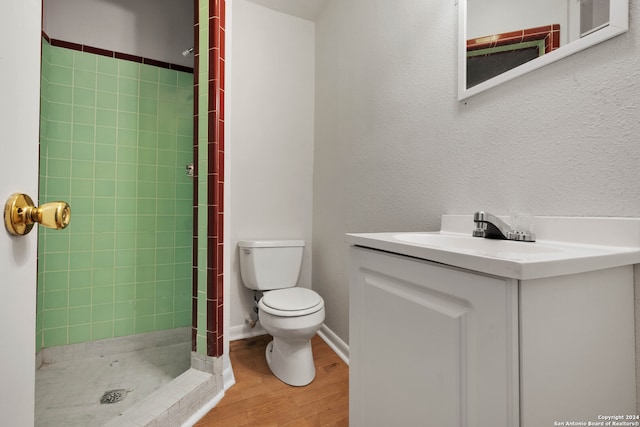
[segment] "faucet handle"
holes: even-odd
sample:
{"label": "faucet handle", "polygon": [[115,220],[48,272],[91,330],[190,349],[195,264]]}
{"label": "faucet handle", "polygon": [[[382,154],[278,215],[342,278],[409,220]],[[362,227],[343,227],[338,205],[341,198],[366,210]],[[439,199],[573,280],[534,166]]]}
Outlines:
{"label": "faucet handle", "polygon": [[515,212],[510,215],[510,221],[512,229],[520,231],[528,232],[532,231],[533,220],[533,216],[529,213],[523,212]]}
{"label": "faucet handle", "polygon": [[535,235],[532,231],[533,218],[531,214],[524,212],[516,212],[511,215],[512,232],[511,230],[508,234],[508,239],[513,240],[529,242],[535,242]]}

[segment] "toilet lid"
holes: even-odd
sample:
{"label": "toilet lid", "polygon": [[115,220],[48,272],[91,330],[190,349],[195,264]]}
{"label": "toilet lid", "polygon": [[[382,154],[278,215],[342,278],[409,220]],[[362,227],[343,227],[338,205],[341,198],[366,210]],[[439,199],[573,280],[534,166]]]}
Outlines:
{"label": "toilet lid", "polygon": [[321,304],[323,301],[319,294],[309,289],[296,287],[294,288],[290,288],[277,290],[266,292],[261,299],[261,303],[265,306],[274,310],[285,312],[296,312],[305,311]]}

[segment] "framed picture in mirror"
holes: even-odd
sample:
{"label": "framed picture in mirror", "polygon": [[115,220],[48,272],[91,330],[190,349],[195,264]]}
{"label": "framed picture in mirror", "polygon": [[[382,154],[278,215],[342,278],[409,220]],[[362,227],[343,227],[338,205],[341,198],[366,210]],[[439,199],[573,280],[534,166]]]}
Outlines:
{"label": "framed picture in mirror", "polygon": [[472,87],[487,80],[559,48],[560,44],[560,24],[551,25],[498,34],[467,40],[467,88]]}

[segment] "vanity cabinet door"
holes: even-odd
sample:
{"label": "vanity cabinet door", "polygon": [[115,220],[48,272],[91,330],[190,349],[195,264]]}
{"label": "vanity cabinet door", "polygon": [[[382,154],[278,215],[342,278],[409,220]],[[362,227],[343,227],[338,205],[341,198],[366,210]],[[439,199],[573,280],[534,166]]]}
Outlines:
{"label": "vanity cabinet door", "polygon": [[518,316],[517,311],[518,281],[477,274],[430,262],[353,246],[350,251],[350,426],[423,426],[446,427],[453,426],[486,427],[517,426],[519,417],[518,396]]}

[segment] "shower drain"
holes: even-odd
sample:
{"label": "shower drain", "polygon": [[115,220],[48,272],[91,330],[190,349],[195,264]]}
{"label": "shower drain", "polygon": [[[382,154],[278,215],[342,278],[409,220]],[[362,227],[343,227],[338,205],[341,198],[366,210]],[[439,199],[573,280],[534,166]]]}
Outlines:
{"label": "shower drain", "polygon": [[124,399],[128,391],[129,390],[123,389],[117,389],[111,390],[105,392],[101,398],[100,401],[101,404],[110,404],[118,402]]}

